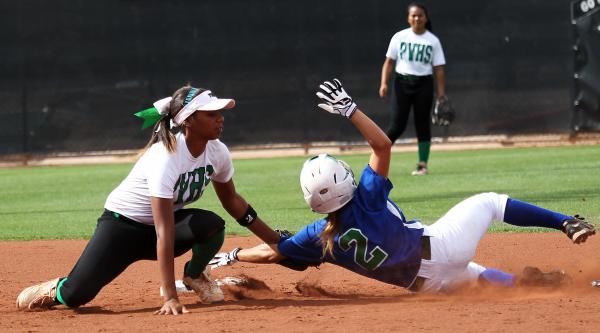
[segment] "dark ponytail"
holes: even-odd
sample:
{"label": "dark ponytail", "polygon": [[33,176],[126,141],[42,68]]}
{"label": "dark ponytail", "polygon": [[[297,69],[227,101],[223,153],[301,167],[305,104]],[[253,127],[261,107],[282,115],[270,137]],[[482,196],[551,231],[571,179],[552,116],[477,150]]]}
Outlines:
{"label": "dark ponytail", "polygon": [[409,12],[412,7],[416,7],[422,10],[424,13],[427,19],[427,22],[425,26],[426,30],[433,32],[433,30],[430,16],[429,16],[427,8],[422,3],[414,2],[412,3],[410,3],[407,7],[407,13]]}

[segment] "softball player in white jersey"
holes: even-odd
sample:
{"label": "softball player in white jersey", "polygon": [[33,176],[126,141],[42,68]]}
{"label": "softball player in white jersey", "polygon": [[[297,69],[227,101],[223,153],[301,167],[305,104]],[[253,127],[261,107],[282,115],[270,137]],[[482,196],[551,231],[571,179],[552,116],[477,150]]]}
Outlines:
{"label": "softball player in white jersey", "polygon": [[175,285],[174,258],[192,249],[192,258],[185,265],[183,282],[196,292],[203,303],[223,301],[223,293],[209,275],[206,265],[222,245],[224,237],[224,220],[216,214],[207,210],[183,208],[184,206],[199,199],[211,181],[221,204],[230,215],[268,243],[278,242],[279,235],[265,225],[252,208],[236,191],[233,179],[234,168],[227,147],[218,140],[223,130],[224,119],[222,111],[234,107],[235,101],[231,99],[219,99],[208,90],[186,86],[179,89],[170,97],[156,102],[154,107],[139,113],[146,118],[146,125],[156,125],[146,150],[127,177],[107,198],[104,212],[99,219],[95,232],[77,263],[68,275],[24,289],[16,300],[17,308],[27,310],[48,308],[61,303],[69,307],[78,307],[92,300],[100,290],[133,263],[139,260],[157,260],[165,303],[155,314],[176,314],[188,312],[179,301]]}
{"label": "softball player in white jersey", "polygon": [[392,142],[402,135],[406,128],[409,115],[412,107],[416,134],[418,141],[418,151],[419,161],[412,175],[424,175],[428,173],[427,165],[429,157],[431,142],[431,119],[430,114],[433,101],[433,74],[435,75],[438,99],[443,99],[445,95],[445,57],[440,41],[431,31],[431,22],[426,8],[421,4],[412,3],[407,7],[409,28],[396,33],[391,39],[382,69],[379,94],[382,99],[388,95],[388,84],[393,68],[395,73],[393,88],[392,113],[389,127],[386,133]]}

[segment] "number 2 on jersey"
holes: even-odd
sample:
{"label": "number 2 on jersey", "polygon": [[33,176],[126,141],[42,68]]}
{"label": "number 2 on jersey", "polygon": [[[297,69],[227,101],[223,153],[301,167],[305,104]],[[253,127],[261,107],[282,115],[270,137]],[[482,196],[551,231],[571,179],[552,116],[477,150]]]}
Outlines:
{"label": "number 2 on jersey", "polygon": [[363,234],[361,230],[352,227],[339,237],[338,244],[343,251],[347,251],[351,249],[352,245],[354,245],[354,262],[366,270],[373,270],[380,266],[385,261],[388,256],[389,255],[378,246],[376,246],[373,250],[369,252],[369,258],[367,258],[368,242],[368,238]]}

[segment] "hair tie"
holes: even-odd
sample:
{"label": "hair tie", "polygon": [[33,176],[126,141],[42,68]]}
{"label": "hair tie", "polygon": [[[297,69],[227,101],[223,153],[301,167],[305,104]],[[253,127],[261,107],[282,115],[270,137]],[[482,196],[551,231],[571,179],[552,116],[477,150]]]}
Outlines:
{"label": "hair tie", "polygon": [[153,103],[153,107],[140,111],[134,114],[136,116],[144,120],[142,126],[142,130],[152,126],[161,120],[164,116],[170,117],[169,109],[169,105],[172,99],[171,97],[167,97],[157,101]]}

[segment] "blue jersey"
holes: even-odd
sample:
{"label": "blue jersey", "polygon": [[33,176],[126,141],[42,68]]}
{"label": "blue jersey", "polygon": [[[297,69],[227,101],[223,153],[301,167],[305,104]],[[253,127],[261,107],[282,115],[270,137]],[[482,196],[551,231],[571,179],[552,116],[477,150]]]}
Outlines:
{"label": "blue jersey", "polygon": [[353,199],[338,212],[338,217],[341,221],[340,228],[334,239],[333,256],[328,253],[323,258],[323,246],[319,237],[327,222],[325,219],[318,220],[304,228],[293,237],[282,239],[278,245],[279,252],[284,256],[313,264],[328,262],[341,266],[359,274],[384,282],[404,287],[408,287],[415,278],[420,267],[421,255],[421,243],[420,239],[423,234],[423,227],[419,222],[413,221],[407,222],[402,212],[389,198],[389,193],[393,186],[389,180],[377,174],[368,164],[364,169]]}

